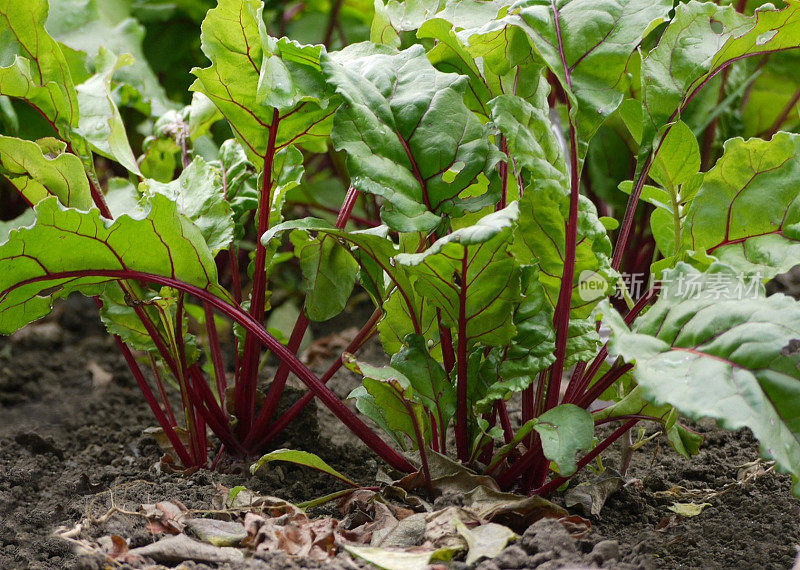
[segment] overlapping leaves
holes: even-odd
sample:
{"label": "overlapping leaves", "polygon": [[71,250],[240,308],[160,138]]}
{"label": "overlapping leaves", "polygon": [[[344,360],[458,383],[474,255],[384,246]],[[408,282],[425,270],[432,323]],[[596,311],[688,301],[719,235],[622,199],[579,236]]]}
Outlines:
{"label": "overlapping leaves", "polygon": [[798,423],[800,395],[800,354],[796,347],[800,334],[800,307],[796,301],[780,294],[764,298],[763,289],[756,279],[747,279],[728,265],[714,264],[704,274],[681,262],[674,270],[665,272],[665,287],[655,305],[629,329],[617,318],[606,319],[613,331],[610,352],[635,363],[634,376],[646,399],[657,405],[671,404],[692,418],[710,417],[718,420],[726,429],[749,427],[760,441],[762,454],[793,475],[796,494],[800,494],[800,427]]}
{"label": "overlapping leaves", "polygon": [[692,201],[687,213],[683,233],[682,244],[685,249],[706,252],[743,272],[758,273],[764,281],[791,269],[800,258],[800,141],[800,135],[779,132],[771,141],[732,139],[726,143],[725,152],[714,168],[705,175],[702,187]]}
{"label": "overlapping leaves", "polygon": [[179,280],[201,288],[210,288],[225,298],[223,291],[216,285],[217,271],[211,255],[199,230],[176,211],[175,203],[160,194],[151,198],[148,210],[139,217],[123,216],[111,223],[101,217],[96,209],[85,212],[64,208],[53,196],[42,200],[36,207],[37,222],[34,226],[11,232],[7,242],[0,246],[0,331],[7,334],[47,314],[53,299],[78,291],[88,294],[99,294],[106,281],[131,277],[133,273],[150,274]]}
{"label": "overlapping leaves", "polygon": [[48,8],[47,0],[32,0],[28,3],[15,0],[1,0],[0,5],[0,42],[4,47],[0,61],[0,95],[22,99],[35,108],[49,121],[62,139],[68,142],[72,137],[74,128],[78,126],[79,113],[77,95],[67,62],[58,44],[44,29]]}
{"label": "overlapping leaves", "polygon": [[320,72],[321,46],[304,46],[286,39],[277,40],[268,36],[262,16],[263,4],[260,0],[222,0],[204,19],[202,27],[202,48],[213,64],[206,68],[194,68],[193,73],[197,78],[191,89],[204,93],[217,105],[246,149],[250,159],[262,170],[267,156],[292,144],[303,145],[320,150],[324,149],[330,130],[331,118],[335,107],[329,106],[327,86]]}
{"label": "overlapping leaves", "polygon": [[626,72],[634,50],[646,34],[665,18],[673,4],[666,0],[561,0],[557,2],[549,0],[526,0],[511,6],[509,20],[525,30],[543,60],[567,92],[573,94],[577,104],[577,124],[580,134],[587,141],[607,117],[621,105],[628,80]]}
{"label": "overlapping leaves", "polygon": [[336,113],[332,138],[336,148],[348,152],[348,169],[354,186],[360,190],[382,196],[385,201],[382,218],[391,227],[400,231],[431,230],[439,224],[441,216],[457,216],[493,203],[495,195],[479,184],[501,156],[488,139],[488,130],[466,106],[463,99],[466,82],[465,77],[438,72],[429,62],[421,45],[416,45],[398,54],[359,45],[334,55],[324,62],[325,73],[346,101]]}

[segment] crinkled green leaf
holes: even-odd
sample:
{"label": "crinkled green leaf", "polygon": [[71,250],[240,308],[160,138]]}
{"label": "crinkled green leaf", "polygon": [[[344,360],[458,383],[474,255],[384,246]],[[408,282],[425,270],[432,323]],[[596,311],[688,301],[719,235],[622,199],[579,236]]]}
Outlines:
{"label": "crinkled green leaf", "polygon": [[350,254],[336,239],[327,236],[311,237],[301,232],[293,232],[291,238],[295,248],[295,254],[299,260],[303,276],[306,299],[306,313],[312,321],[323,321],[339,314],[344,308],[351,294],[358,272],[358,264]]}
{"label": "crinkled green leaf", "polygon": [[589,361],[595,356],[600,345],[600,337],[596,329],[594,322],[590,319],[577,319],[573,318],[569,321],[565,367],[569,368],[581,361]]}
{"label": "crinkled green leaf", "polygon": [[503,348],[504,354],[498,372],[501,378],[507,380],[526,376],[528,386],[536,374],[554,362],[555,332],[553,325],[553,307],[548,303],[535,266],[522,267],[522,290],[524,297],[515,311],[513,320],[517,333],[509,347]]}
{"label": "crinkled green leaf", "polygon": [[86,210],[93,205],[88,181],[81,161],[75,156],[65,152],[65,144],[53,139],[41,139],[38,143],[10,137],[0,136],[0,172],[29,203],[36,204],[47,196],[55,196],[66,206]]}
{"label": "crinkled green leaf", "polygon": [[403,231],[430,230],[439,224],[441,216],[459,216],[468,211],[474,211],[495,202],[493,191],[467,196],[461,194],[489,174],[500,155],[489,140],[487,129],[465,105],[463,99],[467,78],[437,71],[428,60],[422,47],[417,45],[397,54],[375,53],[364,55],[361,49],[347,50],[330,56],[323,65],[327,75],[346,101],[336,113],[332,137],[335,147],[348,153],[348,168],[352,184],[361,191],[376,194],[385,198],[381,217],[391,228]]}
{"label": "crinkled green leaf", "polygon": [[439,239],[424,252],[417,254],[401,254],[396,257],[397,263],[413,267],[417,294],[441,310],[443,325],[458,328],[462,322],[469,346],[479,341],[486,345],[506,345],[516,333],[513,321],[513,307],[520,299],[520,268],[508,251],[508,243],[519,212],[516,201],[504,209],[481,218],[477,224],[457,230]]}
{"label": "crinkled green leaf", "polygon": [[[438,427],[437,433],[445,434],[455,412],[456,406],[455,390],[441,364],[431,357],[422,336],[409,334],[402,349],[393,355],[389,366],[378,368],[358,362],[348,364],[354,371],[365,376],[364,385],[351,392],[350,398],[355,398],[359,409],[374,420],[391,435],[399,440],[397,432],[406,433],[415,443],[412,419],[413,413],[422,431],[431,417]],[[374,385],[380,381],[384,385]]]}
{"label": "crinkled green leaf", "polygon": [[189,284],[210,289],[226,298],[226,294],[217,284],[217,269],[200,231],[177,211],[175,204],[164,196],[153,195],[147,212],[137,217],[123,216],[112,222],[103,219],[95,208],[87,212],[63,208],[54,197],[44,199],[36,206],[37,222],[33,227],[12,231],[7,242],[0,247],[0,332],[7,334],[47,314],[53,300],[75,291],[99,295],[105,282],[122,278],[132,271],[178,279]]}
{"label": "crinkled green leaf", "polygon": [[553,127],[545,101],[543,105],[536,106],[520,97],[509,95],[501,95],[489,102],[492,120],[506,138],[509,151],[517,167],[523,170],[525,183],[532,189],[553,189],[566,194],[569,187],[567,170],[561,145],[553,133]]}
{"label": "crinkled green leaf", "polygon": [[[270,135],[273,130],[275,150],[280,150],[292,144],[309,145],[318,150],[324,150],[335,106],[328,105],[326,84],[320,70],[320,46],[302,46],[287,39],[277,40],[268,36],[262,16],[263,4],[260,0],[221,0],[215,8],[209,11],[202,25],[202,50],[212,63],[210,67],[192,69],[197,78],[190,89],[203,93],[215,103],[247,150],[249,159],[262,169],[270,147]],[[272,125],[275,119],[279,121],[277,126]]]}
{"label": "crinkled green leaf", "polygon": [[439,427],[439,433],[444,433],[448,426],[456,410],[456,397],[455,390],[441,364],[431,356],[426,345],[425,338],[420,335],[411,334],[406,337],[404,347],[392,356],[391,366],[409,379],[411,385],[414,389],[414,395],[427,409],[431,411]]}
{"label": "crinkled green leaf", "polygon": [[[145,35],[145,28],[129,14],[128,3],[117,0],[49,0],[50,12],[47,21],[47,29],[55,39],[78,53],[84,67],[100,69],[97,59],[101,47],[118,55],[130,54],[133,58],[129,66],[120,69],[114,75],[114,81],[131,85],[150,106],[152,114],[159,116],[175,106],[167,97],[157,77],[145,57],[142,45]],[[75,77],[76,82],[83,79]]]}
{"label": "crinkled green leaf", "polygon": [[[514,234],[514,242],[512,249],[516,258],[521,264],[538,265],[539,277],[550,305],[555,307],[559,294],[564,267],[565,231],[570,199],[556,185],[527,190],[520,202],[521,217]],[[598,218],[595,205],[589,200],[581,195],[579,206],[575,273],[571,306],[572,318],[586,318],[602,296],[603,291],[598,290],[596,295],[587,295],[581,283],[590,279],[596,279],[600,284],[604,282],[610,291],[615,279],[610,264],[611,244],[605,228]]]}
{"label": "crinkled green leaf", "polygon": [[800,134],[779,133],[771,141],[732,139],[726,143],[724,154],[713,169],[706,174],[701,188],[689,206],[683,231],[682,244],[686,250],[703,250],[741,271],[759,273],[765,280],[787,271],[800,262],[800,141]]}
{"label": "crinkled green leaf", "polygon": [[623,94],[628,86],[627,67],[636,47],[647,33],[666,17],[673,4],[667,0],[526,0],[512,6],[507,18],[524,29],[542,58],[567,92],[573,93],[577,103],[577,127],[584,140],[588,141],[605,119],[615,112],[623,100]]}
{"label": "crinkled green leaf", "polygon": [[408,268],[392,260],[400,252],[397,245],[385,236],[386,227],[354,232],[336,229],[323,220],[308,218],[304,220],[289,221],[272,227],[262,238],[262,242],[267,245],[280,232],[297,229],[333,236],[352,246],[352,253],[358,262],[361,269],[359,276],[362,285],[373,298],[377,305],[382,305],[385,315],[378,325],[384,347],[391,355],[400,350],[407,334],[421,334],[430,340],[434,331],[435,315],[433,307],[415,291]]}
{"label": "crinkled green leaf", "polygon": [[220,172],[213,166],[207,163],[200,157],[196,157],[175,181],[165,184],[152,180],[145,181],[142,186],[142,190],[145,195],[162,194],[175,202],[179,212],[194,222],[201,232],[213,255],[226,247],[232,242],[234,226],[231,209],[225,198]]}
{"label": "crinkled green leaf", "polygon": [[720,6],[707,2],[692,1],[677,6],[675,16],[660,39],[659,45],[642,60],[643,98],[648,119],[646,123],[652,134],[674,119],[700,86],[723,67],[742,58],[800,47],[800,2],[789,0],[785,9],[777,10],[771,5],[761,7],[753,17],[746,17],[736,12],[732,6]]}
{"label": "crinkled green leaf", "polygon": [[[386,300],[382,305],[384,316],[378,325],[381,342],[386,352],[392,354],[400,350],[403,345],[403,339],[409,334],[420,334],[427,340],[435,343],[439,341],[439,331],[435,306],[424,297],[418,294],[412,286],[412,294],[405,294],[398,289],[393,289]],[[417,327],[413,326],[416,320]]]}
{"label": "crinkled green leaf", "polygon": [[117,70],[132,63],[132,58],[128,53],[118,57],[101,47],[95,60],[97,73],[76,87],[78,102],[80,110],[79,131],[98,153],[118,162],[131,172],[142,176],[129,143],[127,133],[118,109],[111,95],[111,85],[112,77]]}
{"label": "crinkled green leaf", "polygon": [[228,139],[220,147],[218,157],[220,172],[223,177],[227,200],[230,204],[233,211],[237,238],[241,239],[244,235],[245,230],[244,226],[247,221],[249,213],[258,207],[258,178],[256,174],[256,169],[249,161],[242,145],[235,139]]}
{"label": "crinkled green leaf", "polygon": [[273,226],[283,221],[283,208],[285,204],[287,193],[299,185],[304,175],[303,155],[295,146],[288,146],[278,151],[274,157],[273,168],[273,177],[272,200],[270,211],[269,225]]}
{"label": "crinkled green leaf", "polygon": [[681,262],[675,269],[664,273],[664,287],[656,303],[628,329],[620,319],[608,319],[607,324],[613,330],[608,352],[636,363],[633,372],[645,399],[656,405],[670,404],[692,419],[715,418],[726,429],[750,428],[760,441],[762,455],[777,462],[779,468],[793,475],[795,494],[800,495],[800,388],[800,355],[795,347],[800,335],[800,306],[797,301],[780,294],[764,297],[763,287],[755,280],[749,280],[727,265],[715,263],[704,274]]}
{"label": "crinkled green leaf", "polygon": [[415,391],[407,377],[391,366],[377,367],[355,360],[351,357],[344,362],[350,369],[364,377],[362,386],[352,391],[348,398],[355,399],[358,409],[373,419],[380,425],[402,445],[401,433],[407,437],[413,449],[418,449],[417,429],[426,444],[430,441],[431,433],[430,422],[424,406],[416,401]]}
{"label": "crinkled green leaf", "polygon": [[4,46],[0,54],[0,95],[22,99],[37,109],[56,130],[63,140],[70,141],[73,135],[73,128],[77,127],[79,115],[77,97],[69,68],[59,45],[46,31],[44,26],[48,11],[48,0],[0,0],[0,45]]}
{"label": "crinkled green leaf", "polygon": [[539,433],[544,454],[549,460],[555,462],[561,475],[566,476],[574,474],[577,468],[575,454],[579,451],[589,450],[592,445],[594,434],[594,423],[589,412],[573,404],[562,404],[547,411],[534,420],[533,429]]}
{"label": "crinkled green leaf", "polygon": [[525,34],[518,27],[495,25],[493,21],[500,6],[494,2],[452,3],[467,4],[478,13],[484,5],[488,11],[479,24],[481,28],[463,29],[444,18],[442,13],[424,23],[417,31],[417,36],[421,39],[433,38],[437,43],[427,53],[428,59],[440,71],[457,73],[468,77],[468,88],[465,93],[465,102],[470,109],[487,121],[490,117],[489,101],[504,93],[513,93],[525,97],[533,97],[539,89],[539,79],[542,74],[542,67]]}
{"label": "crinkled green leaf", "polygon": [[443,0],[412,0],[408,1],[390,0],[375,0],[374,5],[375,11],[370,34],[371,41],[375,43],[395,47],[399,47],[401,43],[400,33],[418,29],[424,22],[438,12],[444,4]]}

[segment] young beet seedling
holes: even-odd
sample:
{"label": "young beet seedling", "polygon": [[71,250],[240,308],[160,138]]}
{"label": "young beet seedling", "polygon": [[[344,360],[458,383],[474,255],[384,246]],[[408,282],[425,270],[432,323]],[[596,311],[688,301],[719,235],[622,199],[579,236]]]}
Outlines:
{"label": "young beet seedling", "polygon": [[[37,108],[60,140],[0,139],[4,174],[36,210],[36,224],[11,231],[0,249],[0,330],[8,333],[48,313],[52,300],[75,291],[93,295],[157,418],[184,466],[206,466],[209,427],[229,453],[245,456],[261,453],[315,396],[394,469],[430,476],[429,454],[448,454],[494,478],[502,488],[547,495],[641,421],[657,422],[680,454],[696,453],[701,438],[677,423],[678,414],[716,418],[725,428],[749,427],[761,441],[763,454],[799,481],[800,453],[797,406],[800,401],[800,305],[790,297],[764,294],[763,282],[797,265],[800,136],[788,131],[798,122],[796,79],[779,106],[755,96],[760,74],[777,73],[800,45],[800,1],[790,0],[782,10],[767,5],[749,17],[738,7],[691,1],[673,8],[672,0],[444,3],[424,10],[416,4],[377,4],[371,40],[335,51],[269,36],[256,0],[221,0],[202,23],[202,47],[212,66],[194,70],[196,99],[183,113],[191,133],[224,119],[237,138],[222,145],[216,162],[190,155],[186,135],[180,135],[184,169],[177,180],[165,183],[145,178],[133,157],[110,88],[118,60],[101,50],[93,77],[74,87],[62,49],[44,30],[45,2],[23,9],[0,1],[3,23],[18,39],[16,64],[0,69],[0,92]],[[327,151],[329,145],[345,156],[350,188],[334,224],[320,219],[282,220],[287,193],[304,183],[304,156]],[[342,311],[357,283],[369,294],[377,308],[343,355],[319,378],[296,355],[310,320],[326,320]],[[271,277],[286,233],[304,276],[305,306],[285,345],[265,328]],[[365,378],[351,395],[359,410],[393,438],[393,448],[325,385],[343,363]],[[133,184],[103,192],[95,176],[92,151],[110,157],[129,169]],[[229,389],[214,313],[233,321],[238,331],[233,389]],[[363,196],[378,197],[381,225],[356,232],[347,222]],[[264,346],[281,362],[262,403],[257,407],[258,370]],[[275,413],[289,374],[295,374],[310,390],[279,418]],[[352,355],[376,333],[392,360],[375,368]],[[241,282],[242,237],[258,237],[249,265],[250,285]],[[181,418],[170,407],[161,377],[170,375],[181,396]],[[130,348],[147,352],[157,390],[153,392]],[[521,422],[513,423],[506,405],[515,393],[522,399]],[[200,340],[188,333],[189,315],[206,327]],[[595,442],[595,425],[615,423],[611,434]],[[417,451],[419,467],[400,452]],[[108,126],[101,136],[91,123]]]}

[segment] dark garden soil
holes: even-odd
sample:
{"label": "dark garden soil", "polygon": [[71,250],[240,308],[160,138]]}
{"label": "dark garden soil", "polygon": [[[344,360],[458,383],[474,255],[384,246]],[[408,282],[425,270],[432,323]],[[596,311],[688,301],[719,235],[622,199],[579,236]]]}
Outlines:
{"label": "dark garden soil", "polygon": [[[131,549],[155,541],[141,518],[118,513],[102,518],[113,508],[136,511],[141,504],[178,500],[190,509],[210,509],[219,485],[230,488],[241,484],[256,493],[299,503],[342,488],[333,478],[284,463],[251,476],[245,467],[224,474],[201,471],[187,477],[158,468],[162,453],[154,439],[142,431],[155,423],[116,349],[93,314],[91,304],[71,299],[69,310],[58,309],[56,316],[0,341],[0,569],[105,568],[103,559],[74,555],[72,543],[52,534],[57,527],[71,528],[83,519],[82,538],[116,534],[129,540]],[[589,516],[593,527],[586,537],[575,542],[554,520],[537,523],[499,557],[479,564],[480,570],[539,567],[672,568],[791,568],[800,542],[800,502],[789,495],[789,479],[756,462],[758,446],[748,432],[726,433],[704,423],[696,427],[707,436],[701,455],[691,462],[677,456],[658,438],[635,453],[627,484],[609,498],[599,517]],[[363,446],[353,442],[327,415],[310,410],[278,444],[313,451],[341,471],[365,484],[372,484],[378,464]],[[279,555],[263,555],[226,568],[362,568],[344,554],[325,564]],[[698,516],[683,518],[667,509],[674,503],[710,503]],[[355,381],[345,372],[332,381],[343,395]],[[335,514],[331,507],[314,510],[312,515]],[[612,453],[604,462],[614,468],[617,459]],[[188,561],[181,568],[209,568]]]}

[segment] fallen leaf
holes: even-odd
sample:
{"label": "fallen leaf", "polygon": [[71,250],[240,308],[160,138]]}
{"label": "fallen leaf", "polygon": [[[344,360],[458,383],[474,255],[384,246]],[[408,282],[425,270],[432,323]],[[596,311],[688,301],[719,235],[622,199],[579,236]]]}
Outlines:
{"label": "fallen leaf", "polygon": [[166,537],[152,544],[130,550],[128,554],[152,558],[155,562],[173,565],[184,561],[191,560],[197,562],[222,564],[240,562],[244,560],[244,554],[237,549],[229,547],[218,547],[194,540],[183,534]]}
{"label": "fallen leaf", "polygon": [[559,518],[569,515],[566,510],[552,502],[539,496],[526,497],[510,493],[505,493],[481,486],[464,495],[464,504],[465,508],[471,509],[482,519],[507,526],[521,533],[533,523],[544,518]]}
{"label": "fallen leaf", "polygon": [[442,549],[454,553],[466,551],[468,547],[468,543],[458,529],[459,524],[467,528],[475,527],[481,524],[482,520],[472,511],[459,507],[451,506],[439,511],[426,514],[426,528],[425,535],[426,543],[437,549]]}
{"label": "fallen leaf", "polygon": [[[143,430],[143,435],[149,436],[155,439],[161,450],[169,454],[175,454],[174,448],[169,439],[162,428],[158,427],[148,427]],[[173,429],[183,444],[188,447],[190,446],[190,440],[188,432],[184,429],[179,427],[174,427]]]}
{"label": "fallen leaf", "polygon": [[304,513],[296,514],[289,513],[276,517],[268,518],[252,513],[246,513],[244,525],[248,533],[247,545],[252,547],[258,552],[274,552],[279,551],[294,556],[302,556],[318,561],[325,560],[336,554],[338,547],[336,532],[338,521],[331,518],[326,518],[311,520]]}
{"label": "fallen leaf", "polygon": [[471,565],[484,558],[492,559],[500,554],[509,543],[517,539],[517,535],[507,527],[494,523],[490,523],[470,529],[460,521],[456,521],[456,527],[461,535],[466,539],[469,550],[465,561],[467,565]]}
{"label": "fallen leaf", "polygon": [[426,513],[416,513],[398,521],[397,525],[386,533],[383,533],[379,540],[377,540],[371,545],[386,548],[394,547],[399,548],[408,548],[421,545],[426,541]]}
{"label": "fallen leaf", "polygon": [[129,553],[129,547],[127,541],[118,535],[111,535],[109,538],[109,547],[104,549],[105,553],[113,559],[118,559],[123,557]]}
{"label": "fallen leaf", "polygon": [[153,504],[144,504],[140,506],[139,510],[147,519],[146,529],[152,534],[180,534],[185,529],[185,520],[189,519],[188,509],[179,501],[166,501]]}
{"label": "fallen leaf", "polygon": [[570,509],[575,508],[585,515],[599,516],[604,505],[607,500],[612,494],[621,489],[624,483],[622,477],[615,473],[607,472],[589,481],[581,483],[568,490],[564,496],[565,504]]}
{"label": "fallen leaf", "polygon": [[711,503],[683,503],[675,502],[667,509],[685,518],[689,518],[697,516],[708,506],[712,506]]}
{"label": "fallen leaf", "polygon": [[394,550],[383,548],[346,545],[344,547],[347,552],[354,556],[362,559],[384,570],[426,570],[432,558],[434,551],[413,552],[401,550]]}
{"label": "fallen leaf", "polygon": [[241,523],[225,521],[215,519],[197,518],[192,518],[185,522],[187,531],[195,536],[202,541],[207,542],[215,546],[236,546],[244,540],[248,535]]}
{"label": "fallen leaf", "polygon": [[354,326],[343,330],[315,340],[309,344],[308,348],[301,352],[301,361],[311,368],[326,364],[331,358],[344,352],[360,330]]}

